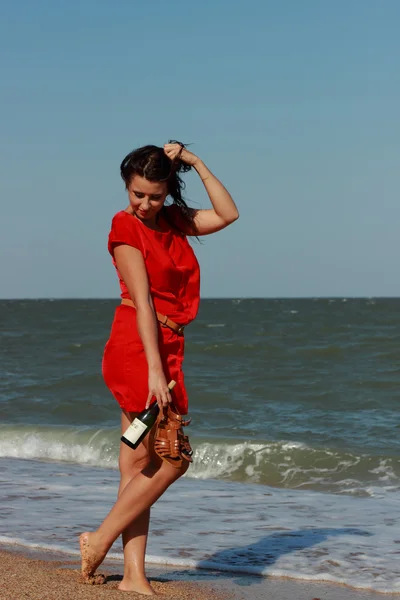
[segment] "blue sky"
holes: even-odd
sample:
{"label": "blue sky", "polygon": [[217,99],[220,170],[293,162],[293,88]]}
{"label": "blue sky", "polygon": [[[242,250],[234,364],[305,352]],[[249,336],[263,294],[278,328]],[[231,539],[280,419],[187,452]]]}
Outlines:
{"label": "blue sky", "polygon": [[[22,0],[17,3],[3,2],[0,8],[1,95],[0,174],[0,297],[118,297],[118,284],[105,246],[112,215],[128,204],[118,170],[121,159],[133,148],[150,142],[160,145],[172,138],[194,143],[192,148],[227,186],[239,206],[241,218],[231,227],[194,245],[202,270],[202,297],[399,296],[398,257],[400,122],[399,30],[400,4],[397,0],[362,0],[208,1],[193,4],[179,0],[138,2],[99,0]],[[195,174],[188,174],[187,197],[192,206],[207,208],[209,201]]]}

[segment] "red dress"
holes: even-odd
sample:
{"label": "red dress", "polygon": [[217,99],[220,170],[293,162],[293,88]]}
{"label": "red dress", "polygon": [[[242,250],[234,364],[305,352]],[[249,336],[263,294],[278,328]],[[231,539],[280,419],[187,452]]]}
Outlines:
{"label": "red dress", "polygon": [[[185,235],[171,227],[161,212],[159,221],[162,231],[155,231],[149,228],[138,218],[124,211],[120,211],[114,216],[108,242],[108,249],[116,266],[113,252],[116,245],[127,244],[140,250],[143,256],[149,280],[150,291],[156,311],[167,316],[180,325],[187,325],[196,317],[199,305],[200,271],[196,257]],[[148,367],[143,345],[137,329],[135,308],[126,305],[121,305],[116,308],[110,336],[105,347],[102,365],[103,376],[106,384],[122,409],[131,412],[139,412],[145,408],[148,392]],[[182,368],[184,353],[184,337],[158,323],[158,335],[160,353],[167,382],[174,379],[177,383],[172,393],[173,399],[181,414],[186,414],[188,409],[188,401]],[[175,204],[164,208],[168,213],[169,220],[179,226],[180,210]],[[117,269],[120,285],[122,298],[130,298],[128,290]]]}

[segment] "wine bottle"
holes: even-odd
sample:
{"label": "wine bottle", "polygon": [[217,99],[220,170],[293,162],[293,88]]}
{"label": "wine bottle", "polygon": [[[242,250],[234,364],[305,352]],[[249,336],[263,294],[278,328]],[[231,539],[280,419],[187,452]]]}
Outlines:
{"label": "wine bottle", "polygon": [[[160,410],[157,402],[155,400],[150,406],[139,414],[133,421],[121,437],[121,441],[128,445],[133,449],[136,449],[155,423]],[[172,379],[168,385],[168,389],[171,391],[177,383]]]}

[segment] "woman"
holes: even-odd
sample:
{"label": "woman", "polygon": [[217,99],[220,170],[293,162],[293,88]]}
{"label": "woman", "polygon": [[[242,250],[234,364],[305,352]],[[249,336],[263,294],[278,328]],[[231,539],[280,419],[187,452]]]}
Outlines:
{"label": "woman", "polygon": [[[110,337],[106,345],[103,361],[103,372],[106,383],[121,407],[121,427],[123,433],[137,414],[150,405],[150,400],[155,397],[161,409],[173,401],[181,414],[186,414],[188,405],[182,370],[184,344],[183,327],[196,317],[199,303],[199,266],[186,236],[202,236],[221,230],[238,218],[238,211],[229,193],[200,159],[179,143],[170,143],[161,148],[152,145],[140,148],[129,154],[121,164],[121,173],[129,196],[129,206],[114,216],[108,245],[120,282],[122,302],[116,309]],[[119,463],[121,477],[117,501],[97,531],[83,533],[80,537],[83,577],[89,581],[116,539],[122,534],[124,551],[124,576],[118,589],[150,595],[155,594],[145,575],[145,555],[151,506],[189,467],[186,459],[180,468],[159,459],[152,449],[152,440],[148,435],[135,451],[121,443]],[[213,208],[206,210],[189,209],[182,197],[183,182],[179,173],[195,169],[203,182]],[[178,383],[171,393],[167,386],[171,379]],[[168,196],[172,197],[172,204],[165,205]]]}

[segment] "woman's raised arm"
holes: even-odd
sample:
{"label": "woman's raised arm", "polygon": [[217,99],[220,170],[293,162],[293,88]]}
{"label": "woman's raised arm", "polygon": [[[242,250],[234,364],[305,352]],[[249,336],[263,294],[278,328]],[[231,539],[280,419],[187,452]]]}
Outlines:
{"label": "woman's raised arm", "polygon": [[217,178],[208,168],[199,157],[185,149],[179,144],[165,144],[164,151],[171,160],[178,159],[193,167],[199,175],[204,185],[212,205],[213,209],[189,209],[192,213],[196,231],[183,231],[188,235],[208,235],[223,229],[239,218],[239,212],[229,192]]}

